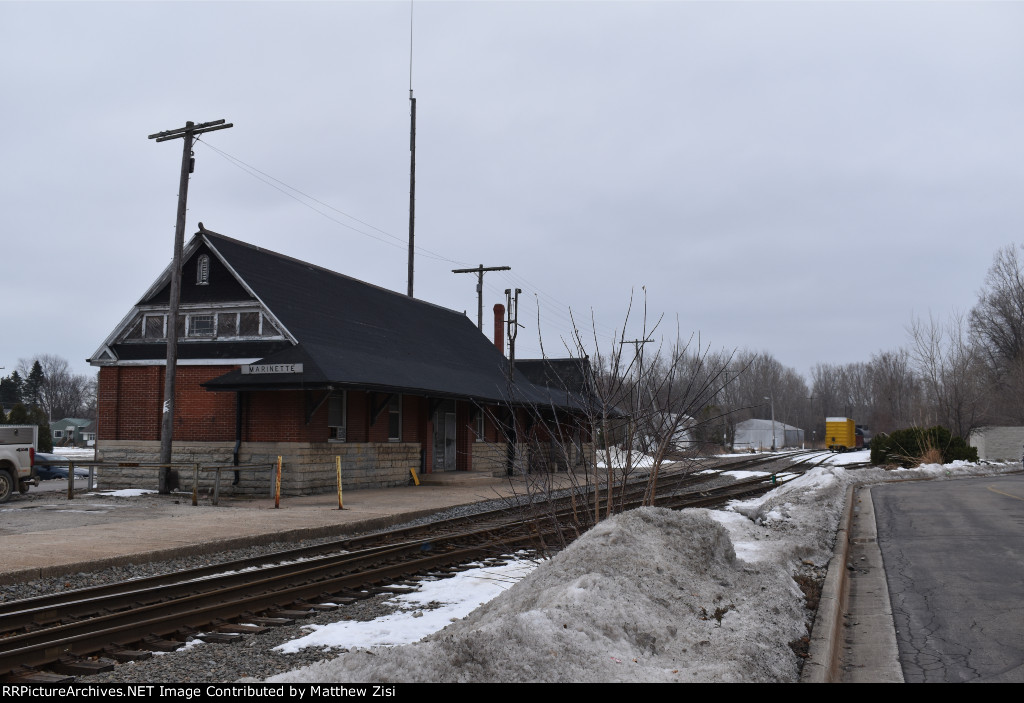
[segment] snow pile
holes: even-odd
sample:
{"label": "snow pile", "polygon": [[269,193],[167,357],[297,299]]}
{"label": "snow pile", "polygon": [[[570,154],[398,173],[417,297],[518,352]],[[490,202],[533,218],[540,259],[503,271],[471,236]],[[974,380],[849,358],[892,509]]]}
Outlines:
{"label": "snow pile", "polygon": [[495,682],[581,682],[794,681],[799,661],[786,644],[806,634],[806,615],[799,590],[791,578],[789,565],[768,561],[752,564],[737,559],[727,531],[705,510],[671,511],[655,507],[627,512],[603,522],[503,594],[452,625],[416,644],[386,649],[355,650],[336,659],[275,677],[272,681]]}
{"label": "snow pile", "polygon": [[[761,497],[731,504],[728,511],[639,509],[606,520],[490,602],[421,641],[398,647],[357,648],[337,658],[272,678],[275,682],[629,682],[796,681],[799,661],[788,644],[808,634],[811,614],[804,608],[804,597],[792,577],[811,568],[820,575],[830,559],[848,485],[908,479],[945,479],[1019,471],[1019,465],[987,466],[961,462],[897,470],[819,467]],[[355,635],[347,642],[342,635],[316,641],[342,647],[355,647],[367,640]],[[404,626],[398,620],[382,625],[393,633]]]}
{"label": "snow pile", "polygon": [[[837,527],[845,505],[845,490],[852,474],[842,467],[823,466],[811,470],[763,496],[747,501],[734,501],[729,507],[749,520],[749,528],[771,528],[766,538],[775,543],[784,543],[778,546],[789,559],[810,561],[819,566],[826,565],[831,556]],[[733,522],[736,536],[750,534],[750,530],[739,530],[741,524]]]}

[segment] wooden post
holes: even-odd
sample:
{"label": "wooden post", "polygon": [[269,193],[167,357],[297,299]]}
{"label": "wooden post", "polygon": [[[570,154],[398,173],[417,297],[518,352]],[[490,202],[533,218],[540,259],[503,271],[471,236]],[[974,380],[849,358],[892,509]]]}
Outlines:
{"label": "wooden post", "polygon": [[193,507],[198,505],[198,472],[199,464],[194,462],[193,467],[193,480],[192,503]]}
{"label": "wooden post", "polygon": [[275,508],[279,508],[280,500],[280,491],[282,468],[282,457],[278,456],[275,481]]}

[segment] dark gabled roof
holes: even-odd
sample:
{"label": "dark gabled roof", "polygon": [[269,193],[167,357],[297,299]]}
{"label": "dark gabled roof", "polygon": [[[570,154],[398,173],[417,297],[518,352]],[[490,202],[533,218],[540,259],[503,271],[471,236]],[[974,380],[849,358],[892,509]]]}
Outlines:
{"label": "dark gabled roof", "polygon": [[551,358],[515,360],[515,373],[522,376],[536,387],[543,389],[551,404],[583,409],[592,414],[606,413],[610,417],[624,417],[628,415],[616,407],[607,406],[595,392],[595,382],[589,358]]}
{"label": "dark gabled roof", "polygon": [[520,378],[511,392],[506,376],[508,361],[464,314],[345,276],[329,270],[202,229],[198,235],[280,323],[297,344],[264,357],[259,363],[303,363],[303,373],[245,375],[235,370],[204,384],[209,390],[227,390],[344,387],[411,392],[440,397],[456,397],[521,404],[551,404],[574,407],[574,401],[565,401],[565,392],[553,394]]}
{"label": "dark gabled roof", "polygon": [[589,359],[585,358],[566,358],[564,359],[524,359],[515,361],[515,367],[516,373],[521,373],[531,382],[536,385],[560,389],[585,395],[591,393],[593,384],[591,374]]}

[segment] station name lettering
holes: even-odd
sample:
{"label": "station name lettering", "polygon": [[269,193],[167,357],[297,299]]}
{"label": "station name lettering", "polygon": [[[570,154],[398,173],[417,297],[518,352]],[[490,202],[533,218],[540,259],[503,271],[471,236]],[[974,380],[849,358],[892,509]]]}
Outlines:
{"label": "station name lettering", "polygon": [[290,364],[250,364],[241,366],[241,371],[243,375],[265,374],[291,374],[303,372],[303,364],[299,363],[294,363]]}

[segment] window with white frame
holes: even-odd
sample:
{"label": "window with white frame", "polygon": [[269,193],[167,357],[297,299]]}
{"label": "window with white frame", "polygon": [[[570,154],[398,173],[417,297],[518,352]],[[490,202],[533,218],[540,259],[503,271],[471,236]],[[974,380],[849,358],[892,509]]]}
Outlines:
{"label": "window with white frame", "polygon": [[[285,333],[266,315],[258,310],[228,307],[227,309],[190,309],[181,313],[177,319],[178,338],[233,339],[245,340],[254,339],[283,339]],[[143,312],[122,333],[121,340],[146,342],[166,339],[168,331],[168,315],[163,312]]]}
{"label": "window with white frame", "polygon": [[397,442],[401,441],[401,396],[397,394],[391,397],[388,406],[388,442]]}
{"label": "window with white frame", "polygon": [[188,315],[188,337],[213,337],[215,333],[215,314],[192,314]]}
{"label": "window with white frame", "polygon": [[347,442],[347,391],[342,391],[332,395],[328,400],[328,419],[329,441],[336,442]]}

